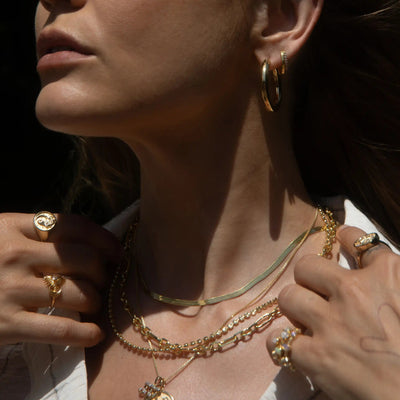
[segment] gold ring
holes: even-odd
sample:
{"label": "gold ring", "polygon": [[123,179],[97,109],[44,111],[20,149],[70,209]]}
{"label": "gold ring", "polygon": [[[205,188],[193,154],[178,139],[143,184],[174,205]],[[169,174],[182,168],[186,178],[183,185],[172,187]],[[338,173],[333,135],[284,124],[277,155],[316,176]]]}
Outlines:
{"label": "gold ring", "polygon": [[47,211],[43,211],[36,213],[33,219],[33,223],[40,240],[45,242],[48,238],[49,233],[55,226],[57,222],[56,216],[52,213]]}
{"label": "gold ring", "polygon": [[376,233],[371,233],[363,235],[354,242],[353,245],[357,250],[358,251],[357,256],[357,260],[359,268],[362,268],[361,259],[363,254],[370,249],[380,244],[381,242],[378,234]]}
{"label": "gold ring", "polygon": [[58,297],[62,294],[62,287],[64,284],[66,280],[62,275],[56,274],[55,274],[44,275],[43,279],[49,289],[49,295],[51,302],[50,308],[54,308],[55,302]]}
{"label": "gold ring", "polygon": [[292,371],[295,371],[295,367],[293,365],[291,361],[291,356],[292,350],[291,346],[296,337],[301,334],[301,329],[289,327],[282,330],[281,335],[273,339],[273,344],[276,346],[272,352],[272,358],[279,366],[288,368]]}

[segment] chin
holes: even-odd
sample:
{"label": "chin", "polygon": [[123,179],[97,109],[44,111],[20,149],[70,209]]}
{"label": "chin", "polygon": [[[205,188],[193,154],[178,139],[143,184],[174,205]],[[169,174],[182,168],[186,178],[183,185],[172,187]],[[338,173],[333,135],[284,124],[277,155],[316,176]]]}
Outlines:
{"label": "chin", "polygon": [[39,122],[45,127],[50,130],[67,134],[83,136],[106,136],[105,131],[110,135],[110,130],[105,129],[104,116],[99,111],[99,105],[90,100],[87,95],[83,95],[81,91],[66,88],[61,85],[54,84],[50,84],[43,87],[39,94],[36,103],[36,115]]}

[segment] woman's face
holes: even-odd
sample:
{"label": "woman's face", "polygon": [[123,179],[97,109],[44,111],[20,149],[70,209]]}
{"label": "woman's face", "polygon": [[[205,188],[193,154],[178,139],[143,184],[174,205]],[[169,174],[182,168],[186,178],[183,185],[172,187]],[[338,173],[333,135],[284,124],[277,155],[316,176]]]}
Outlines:
{"label": "woman's face", "polygon": [[69,133],[85,135],[110,135],[123,136],[138,129],[158,129],[163,124],[174,124],[181,118],[191,118],[228,93],[234,86],[240,72],[248,64],[251,56],[248,46],[248,19],[242,1],[234,0],[48,0],[39,2],[36,18],[36,32],[38,43],[38,71],[43,85],[37,101],[37,114],[40,121],[48,128]]}

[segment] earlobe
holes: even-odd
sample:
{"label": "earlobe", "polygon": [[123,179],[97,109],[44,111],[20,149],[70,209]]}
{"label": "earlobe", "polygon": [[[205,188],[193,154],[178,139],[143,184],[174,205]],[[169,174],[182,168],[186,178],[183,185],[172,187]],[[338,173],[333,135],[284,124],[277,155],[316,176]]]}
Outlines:
{"label": "earlobe", "polygon": [[282,64],[281,55],[281,50],[285,51],[289,59],[293,59],[306,42],[318,20],[322,10],[324,0],[268,0],[260,2],[262,3],[256,13],[256,20],[253,29],[253,34],[255,46],[255,55],[261,65],[267,58],[272,68],[277,68]]}

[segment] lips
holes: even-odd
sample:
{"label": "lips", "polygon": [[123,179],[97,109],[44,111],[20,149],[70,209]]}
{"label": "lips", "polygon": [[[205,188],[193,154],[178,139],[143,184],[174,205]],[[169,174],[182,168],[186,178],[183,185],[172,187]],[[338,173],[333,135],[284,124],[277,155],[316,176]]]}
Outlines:
{"label": "lips", "polygon": [[44,30],[39,36],[37,43],[37,52],[39,60],[43,55],[54,53],[58,51],[73,51],[85,55],[90,55],[94,53],[85,45],[73,36],[58,30],[50,29],[52,30]]}
{"label": "lips", "polygon": [[50,29],[42,31],[38,38],[37,45],[37,49],[38,63],[37,68],[39,72],[48,69],[52,69],[70,65],[94,55],[93,51],[81,41],[75,37],[62,31],[53,29]]}

